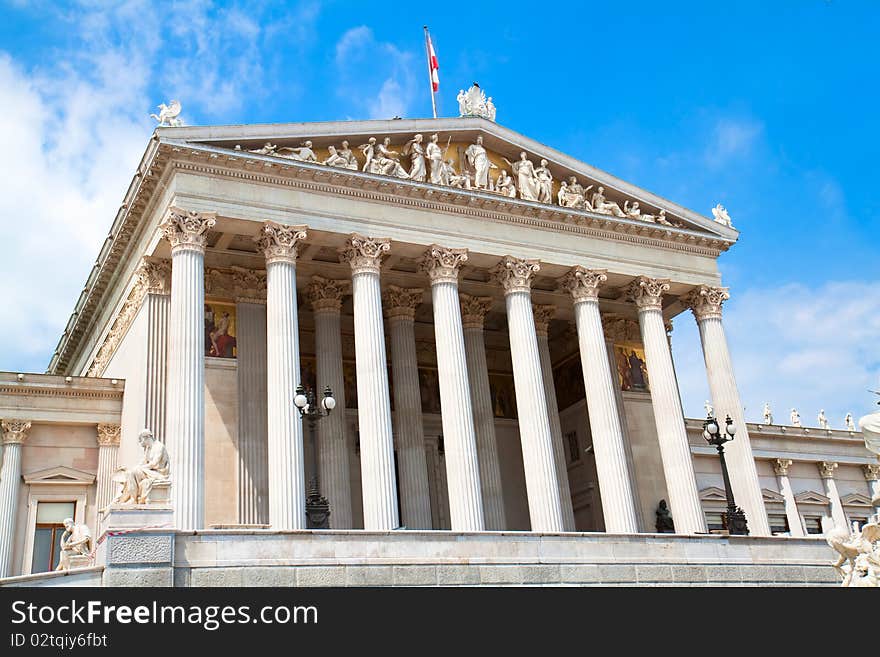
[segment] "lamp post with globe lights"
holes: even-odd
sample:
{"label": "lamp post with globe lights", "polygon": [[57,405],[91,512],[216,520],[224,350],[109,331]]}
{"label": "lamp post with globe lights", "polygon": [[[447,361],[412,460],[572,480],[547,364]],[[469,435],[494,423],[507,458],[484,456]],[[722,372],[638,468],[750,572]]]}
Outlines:
{"label": "lamp post with globe lights", "polygon": [[727,527],[730,535],[748,535],[749,531],[745,515],[741,508],[736,505],[731,486],[724,451],[724,444],[735,439],[736,427],[728,414],[723,431],[715,417],[708,415],[703,425],[704,429],[703,436],[706,441],[717,448],[720,459],[727,503]]}
{"label": "lamp post with globe lights", "polygon": [[312,455],[313,475],[310,481],[306,501],[307,529],[330,529],[329,517],[331,514],[328,500],[320,494],[319,484],[318,455],[318,448],[316,434],[316,425],[319,420],[329,415],[336,406],[336,401],[329,386],[325,387],[320,405],[316,403],[314,392],[301,384],[297,386],[294,402],[302,418],[308,422],[312,447]]}

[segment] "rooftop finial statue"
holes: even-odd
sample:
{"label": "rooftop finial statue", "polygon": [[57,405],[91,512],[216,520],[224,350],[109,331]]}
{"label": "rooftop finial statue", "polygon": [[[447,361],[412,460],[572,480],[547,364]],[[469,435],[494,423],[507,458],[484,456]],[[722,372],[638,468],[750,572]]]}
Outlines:
{"label": "rooftop finial statue", "polygon": [[764,424],[769,425],[773,425],[773,417],[771,409],[769,402],[765,402],[763,409],[763,416]]}
{"label": "rooftop finial statue", "polygon": [[790,420],[791,426],[796,427],[801,427],[801,420],[800,415],[796,408],[792,408],[790,414]]}
{"label": "rooftop finial statue", "polygon": [[727,210],[723,205],[719,203],[712,209],[712,213],[715,219],[715,221],[719,223],[728,227],[732,227],[732,222]]}
{"label": "rooftop finial statue", "polygon": [[496,113],[495,105],[491,97],[487,98],[485,94],[481,89],[478,83],[474,82],[472,86],[467,92],[461,89],[457,97],[461,117],[481,117],[494,121]]}
{"label": "rooftop finial statue", "polygon": [[826,429],[826,430],[830,428],[829,423],[825,414],[824,409],[821,409],[817,417],[818,422],[821,429]]}
{"label": "rooftop finial statue", "polygon": [[179,116],[181,112],[181,104],[179,100],[171,100],[169,106],[162,103],[157,106],[160,111],[158,115],[153,113],[149,115],[159,123],[158,127],[181,127],[183,124]]}

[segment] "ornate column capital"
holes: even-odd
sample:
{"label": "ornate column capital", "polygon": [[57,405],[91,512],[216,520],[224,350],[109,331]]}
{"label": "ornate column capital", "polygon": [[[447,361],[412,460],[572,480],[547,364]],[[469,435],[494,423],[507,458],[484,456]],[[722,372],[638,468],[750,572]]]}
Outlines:
{"label": "ornate column capital", "polygon": [[325,312],[338,314],[341,310],[343,296],[351,294],[351,281],[346,279],[328,279],[313,274],[306,289],[306,295],[315,313]]}
{"label": "ornate column capital", "polygon": [[99,423],[97,426],[97,441],[100,446],[105,447],[118,447],[120,443],[121,433],[121,427],[119,424],[105,423]]}
{"label": "ornate column capital", "polygon": [[266,304],[267,288],[267,279],[265,270],[255,270],[234,266],[232,266],[232,273],[234,297],[236,302],[243,303]]}
{"label": "ornate column capital", "polygon": [[171,289],[171,265],[170,261],[163,259],[147,259],[145,258],[141,260],[135,274],[137,280],[136,285],[143,289],[144,294],[149,293],[163,295],[170,295]]}
{"label": "ornate column capital", "polygon": [[206,268],[205,273],[205,296],[224,298],[235,298],[235,293],[233,273],[215,268]]}
{"label": "ornate column capital", "polygon": [[469,258],[467,249],[455,249],[433,244],[425,252],[420,262],[420,270],[427,274],[432,284],[448,282],[457,283],[461,265]]}
{"label": "ornate column capital", "polygon": [[460,293],[459,297],[461,305],[462,323],[464,329],[483,329],[485,317],[492,306],[494,301],[491,297],[478,297]]}
{"label": "ornate column capital", "polygon": [[2,444],[23,444],[28,437],[31,426],[31,421],[23,420],[2,420],[0,423],[0,428],[2,428]]}
{"label": "ornate column capital", "polygon": [[723,302],[730,298],[728,288],[702,285],[695,288],[681,299],[692,311],[695,317],[698,322],[712,318],[721,318]]}
{"label": "ornate column capital", "polygon": [[504,290],[505,295],[517,292],[524,292],[529,293],[532,276],[540,270],[539,260],[533,259],[522,259],[507,255],[503,257],[500,261],[490,272],[494,280],[500,284]]}
{"label": "ornate column capital", "polygon": [[786,459],[778,458],[773,461],[774,471],[776,475],[781,476],[788,476],[789,472],[789,469],[793,462],[791,459]]}
{"label": "ornate column capital", "polygon": [[285,225],[267,219],[263,224],[259,234],[254,240],[260,250],[264,253],[267,265],[278,262],[284,262],[295,264],[298,253],[298,243],[307,237],[307,225]]}
{"label": "ornate column capital", "polygon": [[340,261],[349,263],[352,269],[352,274],[371,273],[380,274],[382,257],[390,250],[390,238],[373,238],[354,233],[349,236],[345,247],[338,250]]}
{"label": "ornate column capital", "polygon": [[582,302],[592,301],[597,302],[599,286],[607,280],[607,270],[601,269],[587,269],[579,265],[574,267],[558,280],[559,289],[570,293],[575,304]]}
{"label": "ornate column capital", "polygon": [[216,212],[201,212],[189,211],[174,207],[170,207],[164,220],[159,227],[164,238],[171,244],[172,254],[176,249],[192,250],[204,253],[206,242],[206,232],[216,225]]}
{"label": "ornate column capital", "polygon": [[627,297],[634,301],[640,312],[651,310],[657,310],[662,311],[662,295],[670,289],[670,281],[667,279],[655,279],[641,275],[631,282],[627,290]]}
{"label": "ornate column capital", "polygon": [[548,336],[549,326],[550,321],[552,320],[556,313],[556,306],[552,305],[545,305],[533,304],[533,310],[536,333],[539,336]]}
{"label": "ornate column capital", "polygon": [[636,320],[627,318],[611,313],[601,315],[604,335],[607,341],[622,343],[633,342],[641,342],[641,336],[639,324]]}
{"label": "ornate column capital", "polygon": [[863,464],[863,471],[866,481],[876,481],[880,480],[880,464]]}
{"label": "ornate column capital", "polygon": [[834,462],[824,461],[817,464],[822,479],[832,479],[834,475],[834,470],[838,468],[838,463]]}
{"label": "ornate column capital", "polygon": [[383,294],[383,309],[388,319],[393,320],[399,319],[414,320],[415,310],[423,302],[424,288],[404,288],[390,284],[385,290]]}

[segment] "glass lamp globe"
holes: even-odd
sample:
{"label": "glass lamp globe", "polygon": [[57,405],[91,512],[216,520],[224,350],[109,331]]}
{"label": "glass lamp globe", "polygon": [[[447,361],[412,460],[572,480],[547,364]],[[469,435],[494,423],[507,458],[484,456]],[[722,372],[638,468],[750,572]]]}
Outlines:
{"label": "glass lamp globe", "polygon": [[324,397],[322,402],[324,407],[327,411],[331,411],[335,408],[336,404],[335,398],[331,396],[326,396],[328,397]]}
{"label": "glass lamp globe", "polygon": [[303,393],[298,391],[294,398],[294,403],[299,409],[303,409],[307,406],[308,402],[307,397]]}
{"label": "glass lamp globe", "polygon": [[712,420],[706,427],[706,431],[713,435],[717,434],[718,430],[718,426],[716,422]]}

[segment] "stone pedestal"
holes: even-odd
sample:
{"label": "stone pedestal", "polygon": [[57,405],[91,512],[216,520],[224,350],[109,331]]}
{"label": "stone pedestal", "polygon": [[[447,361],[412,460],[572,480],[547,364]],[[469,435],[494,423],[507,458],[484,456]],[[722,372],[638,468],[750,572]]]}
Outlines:
{"label": "stone pedestal", "polygon": [[175,543],[174,512],[169,505],[135,505],[127,507],[111,507],[105,515],[102,522],[105,528],[98,541],[95,563],[105,566],[103,577],[103,586],[156,586],[169,587],[174,585],[174,547]]}

